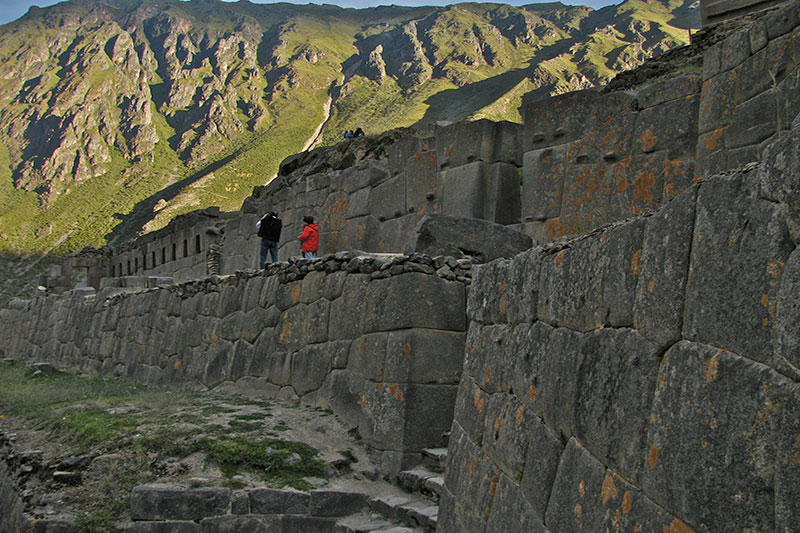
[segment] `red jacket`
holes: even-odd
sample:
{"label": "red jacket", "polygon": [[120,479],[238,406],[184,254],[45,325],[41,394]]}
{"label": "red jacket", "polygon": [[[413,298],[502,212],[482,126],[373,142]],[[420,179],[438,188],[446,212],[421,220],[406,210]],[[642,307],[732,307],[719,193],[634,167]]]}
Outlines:
{"label": "red jacket", "polygon": [[307,224],[304,228],[302,234],[298,237],[302,244],[301,245],[301,252],[317,252],[319,239],[319,229],[317,224]]}

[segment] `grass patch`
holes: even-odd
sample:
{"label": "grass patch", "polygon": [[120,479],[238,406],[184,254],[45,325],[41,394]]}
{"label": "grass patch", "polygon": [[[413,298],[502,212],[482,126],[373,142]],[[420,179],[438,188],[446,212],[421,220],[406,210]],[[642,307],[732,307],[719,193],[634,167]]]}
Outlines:
{"label": "grass patch", "polygon": [[301,490],[307,490],[311,487],[303,478],[307,476],[324,476],[326,472],[325,464],[316,457],[319,452],[306,444],[278,439],[266,439],[252,440],[239,435],[230,439],[220,438],[216,439],[205,437],[198,440],[194,449],[204,452],[207,458],[217,464],[226,476],[230,478],[244,470],[259,474],[267,485],[278,488],[288,486]]}

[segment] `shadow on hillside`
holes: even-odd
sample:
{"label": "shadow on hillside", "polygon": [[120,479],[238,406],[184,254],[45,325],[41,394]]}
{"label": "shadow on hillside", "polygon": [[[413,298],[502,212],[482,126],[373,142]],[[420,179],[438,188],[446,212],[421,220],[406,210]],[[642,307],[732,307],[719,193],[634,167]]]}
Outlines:
{"label": "shadow on hillside", "polygon": [[121,221],[112,231],[105,236],[106,242],[110,245],[118,241],[123,242],[134,237],[146,223],[154,218],[156,204],[162,200],[169,202],[178,196],[181,191],[195,182],[218,170],[233,160],[241,154],[242,149],[238,149],[229,155],[206,166],[187,177],[171,184],[137,203],[128,214],[115,213],[114,217]]}

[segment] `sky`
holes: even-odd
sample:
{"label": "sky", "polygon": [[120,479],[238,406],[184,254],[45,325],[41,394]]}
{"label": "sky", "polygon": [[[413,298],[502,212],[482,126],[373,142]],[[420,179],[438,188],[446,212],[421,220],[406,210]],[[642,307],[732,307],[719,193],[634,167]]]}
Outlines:
{"label": "sky", "polygon": [[[411,6],[434,5],[445,5],[457,2],[451,0],[317,0],[313,3],[335,4],[342,7],[363,8],[390,4]],[[0,0],[0,24],[5,24],[17,19],[27,12],[28,8],[33,5],[45,7],[59,3],[59,0]],[[618,3],[622,0],[561,0],[565,4],[586,5],[596,8]],[[514,5],[523,5],[537,2],[537,0],[512,0],[504,2],[500,0],[486,0],[501,3],[508,3]],[[254,3],[274,3],[274,0],[250,0]],[[306,0],[287,0],[293,3],[302,4],[311,3]]]}

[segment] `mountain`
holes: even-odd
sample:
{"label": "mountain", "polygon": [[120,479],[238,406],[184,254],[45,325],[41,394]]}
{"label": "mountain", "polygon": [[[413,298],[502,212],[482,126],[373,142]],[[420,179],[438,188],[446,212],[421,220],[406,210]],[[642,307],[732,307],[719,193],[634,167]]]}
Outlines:
{"label": "mountain", "polygon": [[414,8],[393,6],[354,10],[325,5],[227,3],[213,0],[72,0],[44,9],[32,8],[24,17],[0,28],[0,215],[0,253],[7,257],[0,269],[10,287],[42,257],[110,243],[165,225],[175,215],[212,204],[235,210],[252,189],[272,178],[281,160],[312,145],[338,143],[344,130],[362,126],[368,135],[403,126],[425,127],[435,120],[519,120],[521,102],[600,84],[651,56],[689,41],[689,29],[699,26],[698,6],[688,0],[633,0],[599,10],[553,3],[522,6],[482,3]]}

